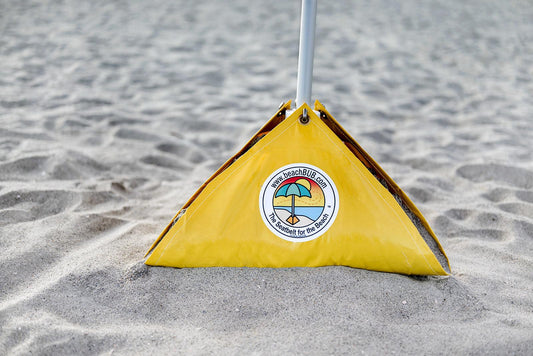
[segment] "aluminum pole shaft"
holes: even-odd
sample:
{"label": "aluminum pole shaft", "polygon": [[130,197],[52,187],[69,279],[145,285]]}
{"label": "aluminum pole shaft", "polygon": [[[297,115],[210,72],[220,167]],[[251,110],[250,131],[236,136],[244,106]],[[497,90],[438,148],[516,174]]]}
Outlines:
{"label": "aluminum pole shaft", "polygon": [[315,32],[316,22],[317,0],[302,0],[301,26],[300,31],[299,54],[296,105],[298,107],[305,103],[312,105],[311,101],[313,66],[314,52]]}

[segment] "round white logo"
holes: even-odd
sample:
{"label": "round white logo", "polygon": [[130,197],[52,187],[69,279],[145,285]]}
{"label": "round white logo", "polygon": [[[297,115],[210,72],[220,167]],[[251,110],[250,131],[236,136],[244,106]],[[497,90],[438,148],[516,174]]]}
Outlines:
{"label": "round white logo", "polygon": [[324,234],[332,225],[336,217],[339,206],[338,192],[334,183],[328,175],[317,167],[304,163],[295,163],[280,168],[270,175],[262,186],[259,199],[259,206],[262,218],[267,227],[277,236],[288,241],[297,242],[303,242],[312,240]]}

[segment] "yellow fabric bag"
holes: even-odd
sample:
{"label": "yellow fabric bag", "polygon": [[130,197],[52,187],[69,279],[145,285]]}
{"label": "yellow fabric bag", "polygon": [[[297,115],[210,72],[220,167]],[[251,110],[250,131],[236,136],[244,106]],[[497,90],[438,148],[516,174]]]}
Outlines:
{"label": "yellow fabric bag", "polygon": [[229,160],[193,195],[150,248],[146,264],[155,266],[194,267],[222,266],[231,267],[310,267],[330,265],[341,265],[372,270],[421,275],[446,275],[449,270],[448,260],[438,240],[421,214],[405,194],[379,166],[346,132],[317,100],[314,113],[305,103],[285,118],[290,102],[284,105],[238,154]]}

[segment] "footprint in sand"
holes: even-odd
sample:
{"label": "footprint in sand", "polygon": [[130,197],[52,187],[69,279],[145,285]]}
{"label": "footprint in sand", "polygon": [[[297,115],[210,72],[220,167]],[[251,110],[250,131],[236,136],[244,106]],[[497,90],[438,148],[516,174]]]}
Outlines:
{"label": "footprint in sand", "polygon": [[169,168],[175,170],[188,170],[192,167],[187,163],[177,159],[160,155],[149,155],[141,158],[140,161],[146,164],[163,168]]}
{"label": "footprint in sand", "polygon": [[79,202],[79,195],[73,192],[57,190],[48,190],[46,191],[13,191],[0,196],[0,225],[3,225],[28,221],[33,221],[61,213]]}
{"label": "footprint in sand", "polygon": [[196,164],[204,162],[206,160],[206,156],[199,150],[188,145],[183,143],[163,143],[156,146],[156,149],[162,152],[169,153],[177,156],[181,158],[184,158],[191,163]]}
{"label": "footprint in sand", "polygon": [[501,241],[506,239],[508,232],[496,229],[473,229],[471,230],[464,230],[460,231],[450,234],[450,237],[459,238],[473,238],[483,240],[488,240]]}
{"label": "footprint in sand", "polygon": [[498,206],[501,210],[520,216],[531,219],[533,219],[533,207],[531,204],[517,203],[507,203],[503,204],[499,204]]}
{"label": "footprint in sand", "polygon": [[457,174],[462,177],[474,182],[484,182],[489,181],[502,182],[515,187],[525,189],[529,189],[533,188],[533,172],[522,168],[507,166],[496,164],[474,164],[472,165],[464,165],[457,170]]}
{"label": "footprint in sand", "polygon": [[[532,203],[533,205],[533,190],[529,190],[525,191],[517,191],[515,194],[518,199],[527,203]],[[533,207],[529,207],[532,209],[533,209]]]}

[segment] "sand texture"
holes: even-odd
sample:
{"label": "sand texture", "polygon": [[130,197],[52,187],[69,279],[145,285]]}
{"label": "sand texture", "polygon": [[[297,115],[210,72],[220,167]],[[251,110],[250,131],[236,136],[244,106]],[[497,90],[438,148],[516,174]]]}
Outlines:
{"label": "sand texture", "polygon": [[201,355],[460,354],[533,355],[533,7],[530,1],[320,1],[318,22],[313,93],[412,199],[434,229],[450,259],[453,274],[448,278],[419,278],[340,267],[277,269],[216,268],[196,269],[145,267],[143,255],[164,227],[198,187],[275,113],[280,102],[295,97],[300,7],[299,1],[28,1],[0,0],[0,355],[168,354]]}

